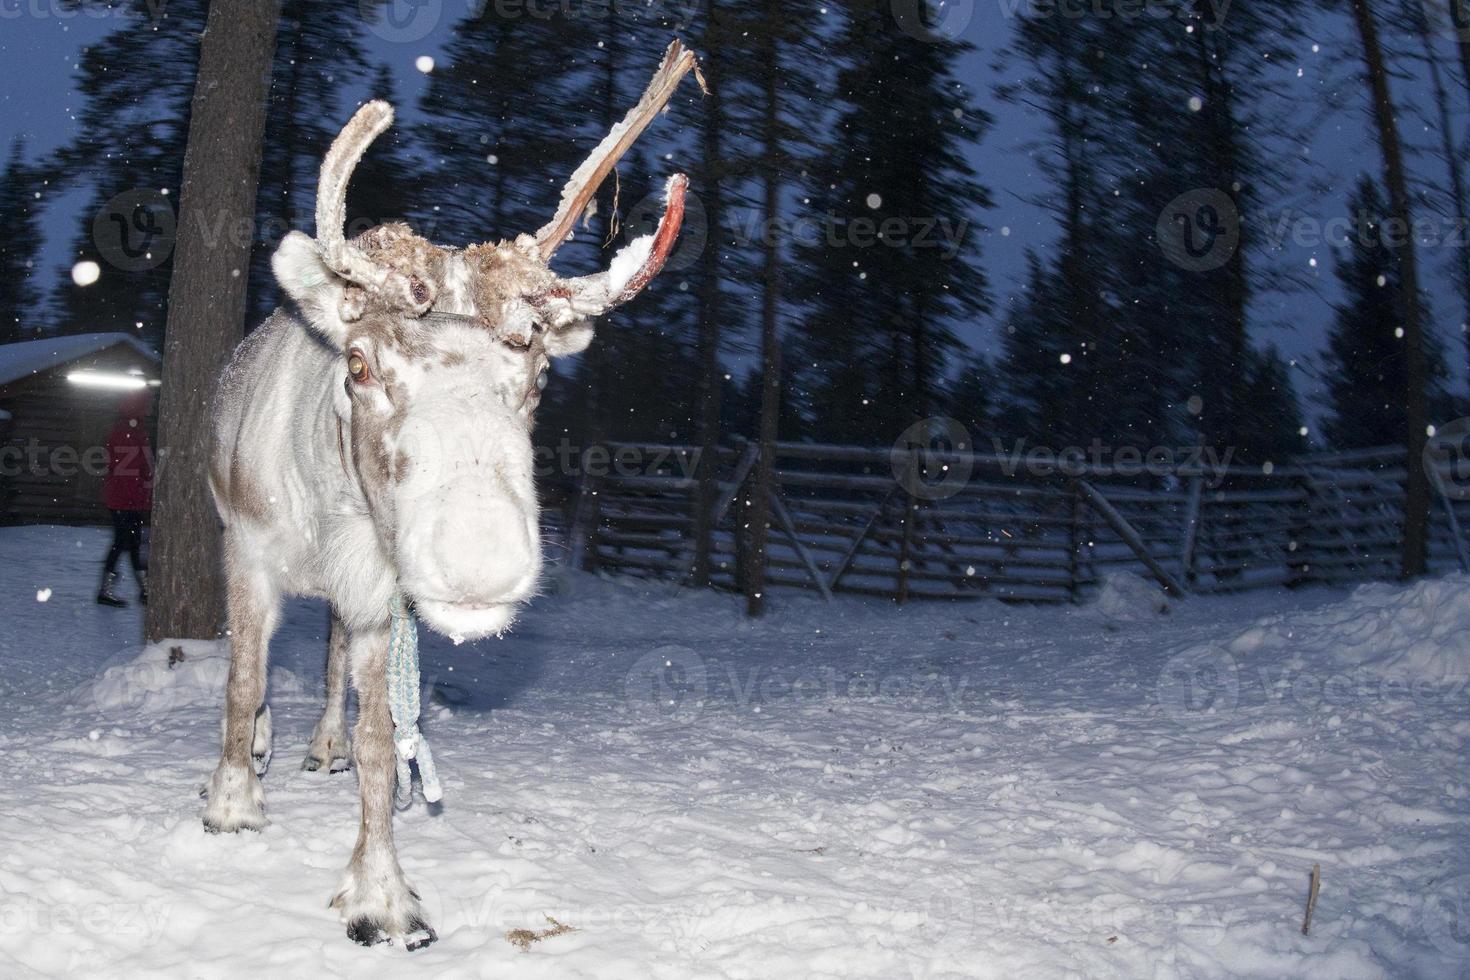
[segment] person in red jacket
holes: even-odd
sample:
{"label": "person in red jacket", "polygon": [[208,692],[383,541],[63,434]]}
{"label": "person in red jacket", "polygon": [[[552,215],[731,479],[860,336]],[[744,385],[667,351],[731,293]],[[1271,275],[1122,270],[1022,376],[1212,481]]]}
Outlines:
{"label": "person in red jacket", "polygon": [[146,572],[141,551],[143,526],[152,503],[152,482],[151,449],[147,426],[151,405],[151,395],[144,390],[122,397],[117,407],[117,419],[107,439],[108,468],[103,487],[103,501],[111,513],[114,530],[113,542],[107,555],[97,603],[121,608],[127,603],[116,595],[117,563],[125,551],[140,585],[140,602],[147,603]]}

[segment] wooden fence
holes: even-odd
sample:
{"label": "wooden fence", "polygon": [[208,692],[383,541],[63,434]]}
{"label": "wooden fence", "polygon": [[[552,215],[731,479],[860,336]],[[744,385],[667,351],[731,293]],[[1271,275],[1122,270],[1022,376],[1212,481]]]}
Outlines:
{"label": "wooden fence", "polygon": [[[765,587],[867,594],[897,599],[989,597],[1029,601],[1079,601],[1115,568],[1150,576],[1176,595],[1389,578],[1398,575],[1403,526],[1405,464],[1402,447],[1298,457],[1274,468],[1211,467],[1200,461],[1155,459],[1133,466],[1072,459],[1066,467],[1002,455],[783,443],[777,445]],[[570,529],[574,560],[586,568],[679,582],[693,581],[698,487],[695,446],[623,444],[607,446],[607,467],[582,481]],[[717,451],[708,584],[733,591],[751,587],[745,574],[746,524],[757,447],[742,442]],[[1429,561],[1433,571],[1469,570],[1463,529],[1470,520],[1470,469],[1446,450],[1430,468],[1434,490]]]}

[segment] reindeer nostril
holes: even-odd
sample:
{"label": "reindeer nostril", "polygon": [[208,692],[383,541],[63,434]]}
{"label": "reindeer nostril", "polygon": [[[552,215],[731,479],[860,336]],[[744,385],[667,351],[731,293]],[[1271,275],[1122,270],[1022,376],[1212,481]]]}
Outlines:
{"label": "reindeer nostril", "polygon": [[427,285],[419,278],[415,276],[410,278],[410,290],[415,303],[422,304],[427,303],[430,299],[430,294]]}

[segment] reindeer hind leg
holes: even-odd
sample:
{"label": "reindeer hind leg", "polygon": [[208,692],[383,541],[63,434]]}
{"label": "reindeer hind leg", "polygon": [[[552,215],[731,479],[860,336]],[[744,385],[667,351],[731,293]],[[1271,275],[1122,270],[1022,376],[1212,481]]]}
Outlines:
{"label": "reindeer hind leg", "polygon": [[334,611],[328,648],[325,709],[314,730],[302,770],[317,772],[324,766],[332,773],[344,771],[351,766],[351,750],[346,727],[347,649],[347,629]]}

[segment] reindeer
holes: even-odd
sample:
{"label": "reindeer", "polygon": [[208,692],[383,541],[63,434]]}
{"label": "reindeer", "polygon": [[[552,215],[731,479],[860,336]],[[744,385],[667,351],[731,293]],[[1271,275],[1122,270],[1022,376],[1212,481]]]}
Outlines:
{"label": "reindeer", "polygon": [[[264,706],[268,646],[284,594],[324,597],[331,606],[326,708],[313,734],[304,768],[313,771],[353,759],[360,787],[361,823],[356,845],[334,900],[353,940],[368,945],[386,941],[417,949],[436,940],[397,860],[391,829],[396,764],[385,671],[392,603],[405,598],[426,625],[459,641],[503,633],[535,589],[541,568],[530,427],[547,378],[548,359],[580,352],[592,341],[591,319],[633,298],[661,270],[681,226],[687,177],[676,173],[667,183],[665,209],[656,230],[621,249],[605,272],[563,279],[548,264],[614,165],[663,107],[696,60],[675,40],[638,103],[569,178],[553,219],[534,235],[459,249],[433,245],[399,222],[377,226],[350,241],[344,239],[346,188],[367,146],[392,124],[393,109],[381,100],[362,105],[333,143],[320,169],[315,240],[293,230],[272,257],[273,272],[293,306],[279,309],[240,345],[220,379],[209,481],[222,522],[231,664],[227,683],[222,756],[204,791],[203,824],[213,833],[260,829],[267,823],[261,779],[270,757],[269,711]],[[348,675],[358,696],[358,718],[349,744],[345,722]]]}

